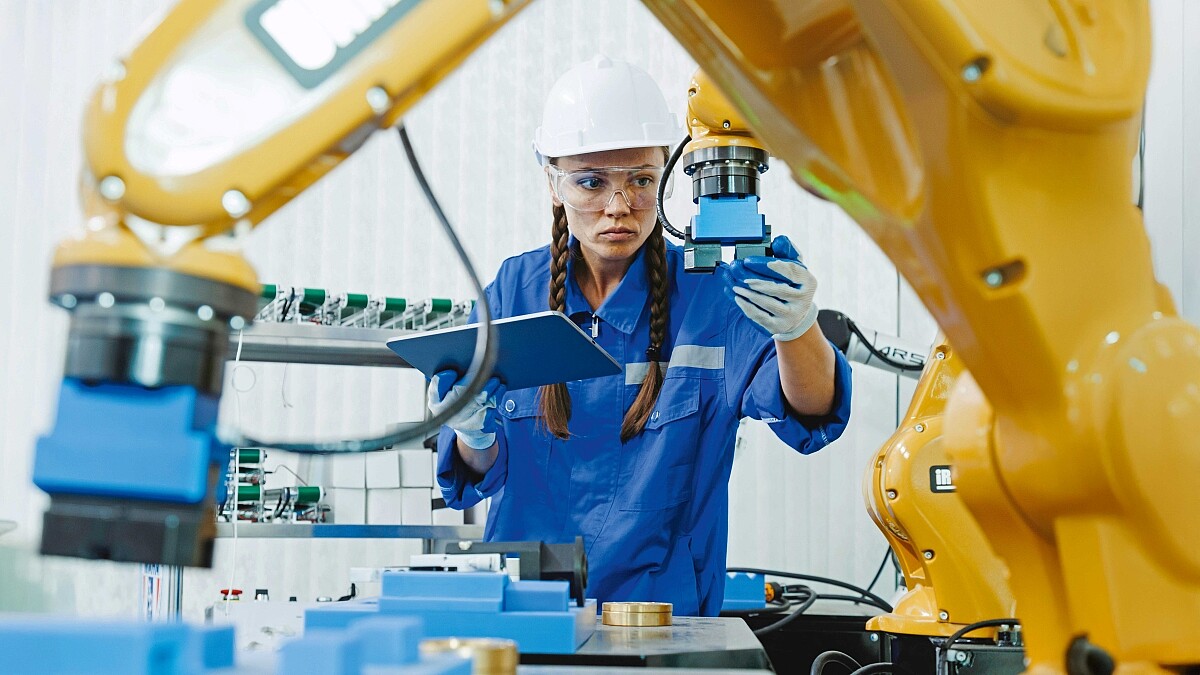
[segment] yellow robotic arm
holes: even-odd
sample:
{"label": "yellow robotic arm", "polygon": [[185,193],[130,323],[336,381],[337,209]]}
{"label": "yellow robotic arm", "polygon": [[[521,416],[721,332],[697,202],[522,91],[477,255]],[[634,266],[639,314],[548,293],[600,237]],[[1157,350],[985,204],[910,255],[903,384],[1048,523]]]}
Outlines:
{"label": "yellow robotic arm", "polygon": [[[259,288],[253,269],[222,234],[253,227],[353,153],[373,131],[387,126],[527,2],[523,0],[371,0],[345,3],[292,0],[182,0],[131,51],[110,68],[87,108],[83,135],[87,161],[82,182],[87,226],[58,246],[51,278],[51,299],[71,312],[70,332],[56,427],[38,442],[33,481],[52,497],[43,521],[42,552],[80,557],[209,566],[215,532],[214,501],[222,496],[228,449],[214,437],[228,332],[239,329],[253,315]],[[127,475],[124,466],[139,466],[139,476]]]}
{"label": "yellow robotic arm", "polygon": [[954,385],[963,372],[962,361],[940,335],[930,354],[902,424],[871,461],[863,480],[868,513],[887,539],[902,569],[907,590],[892,612],[870,619],[867,628],[897,634],[945,636],[978,621],[1015,616],[1013,596],[1008,586],[1008,569],[992,550],[977,522],[959,497],[943,429],[945,408]]}
{"label": "yellow robotic arm", "polygon": [[[1131,670],[1200,665],[1200,540],[1192,523],[1200,458],[1200,330],[1176,317],[1154,277],[1140,214],[1126,198],[1151,52],[1146,0],[808,0],[643,0],[693,56],[753,132],[806,188],[839,204],[871,234],[924,301],[971,374],[959,376],[943,417],[960,494],[1009,571],[1033,670],[1087,673],[1102,649]],[[100,87],[85,123],[87,229],[56,253],[51,297],[74,313],[56,430],[39,442],[34,481],[52,496],[42,549],[82,556],[204,564],[211,555],[207,513],[223,453],[211,435],[226,330],[248,316],[255,285],[252,270],[211,235],[257,223],[353,151],[373,128],[385,126],[524,3],[499,0],[375,0],[344,3],[289,0],[183,0]],[[144,472],[135,482],[118,468],[133,464]]]}
{"label": "yellow robotic arm", "polygon": [[1145,0],[775,0],[756,3],[754,11],[720,0],[644,0],[744,114],[751,127],[802,184],[842,206],[876,241],[918,293],[971,373],[959,378],[946,408],[945,426],[961,497],[1008,568],[1032,670],[1088,672],[1111,656],[1124,667],[1144,670],[1200,664],[1200,544],[1190,515],[1198,505],[1193,477],[1200,472],[1200,329],[1176,318],[1155,279],[1140,212],[1129,203],[1128,189],[1149,65],[1149,10]]}

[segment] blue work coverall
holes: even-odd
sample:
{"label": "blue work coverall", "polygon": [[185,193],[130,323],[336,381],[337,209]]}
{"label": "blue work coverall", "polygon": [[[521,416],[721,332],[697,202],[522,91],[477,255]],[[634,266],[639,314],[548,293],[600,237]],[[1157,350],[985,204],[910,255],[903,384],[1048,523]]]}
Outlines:
{"label": "blue work coverall", "polygon": [[[444,427],[438,441],[438,483],[448,506],[463,509],[492,496],[485,534],[487,540],[569,542],[582,533],[589,561],[588,596],[604,601],[660,601],[673,603],[676,615],[717,615],[723,602],[728,532],[728,487],[739,420],[745,416],[765,421],[780,439],[803,454],[813,453],[841,436],[850,414],[851,376],[849,364],[836,349],[834,410],[826,417],[802,417],[789,412],[781,388],[774,341],[726,296],[719,276],[685,274],[682,249],[668,244],[667,257],[670,286],[670,325],[661,358],[667,362],[662,390],[643,433],[622,444],[620,427],[649,366],[649,287],[641,252],[609,299],[593,314],[568,265],[565,312],[623,366],[623,374],[567,383],[571,398],[570,441],[559,440],[539,426],[538,389],[508,392],[497,402],[502,430],[497,434],[498,458],[487,474],[479,475],[464,464],[454,448],[455,432]],[[505,260],[486,293],[496,319],[546,311],[549,285],[549,246]]]}

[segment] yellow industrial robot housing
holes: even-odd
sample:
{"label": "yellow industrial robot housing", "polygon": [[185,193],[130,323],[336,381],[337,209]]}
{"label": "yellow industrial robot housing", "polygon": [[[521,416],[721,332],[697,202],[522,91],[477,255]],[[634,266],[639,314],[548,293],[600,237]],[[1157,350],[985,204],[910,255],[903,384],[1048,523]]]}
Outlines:
{"label": "yellow industrial robot housing", "polygon": [[[921,297],[970,373],[959,376],[943,417],[960,495],[1008,570],[1033,671],[1074,670],[1102,648],[1131,672],[1200,665],[1200,540],[1192,523],[1200,471],[1200,330],[1178,318],[1154,276],[1141,214],[1127,199],[1151,51],[1146,0],[762,0],[750,5],[719,0],[643,0],[716,84],[753,133],[806,188],[841,205],[874,238]],[[129,542],[152,540],[162,561],[205,562],[202,508],[211,495],[220,453],[210,434],[225,330],[249,315],[254,275],[218,235],[255,225],[355,150],[372,130],[393,124],[405,109],[524,3],[499,0],[386,0],[346,3],[282,0],[183,0],[117,65],[98,89],[85,121],[87,228],[57,253],[51,295],[73,315],[56,431],[40,442],[34,480],[53,496],[42,545],[49,552],[139,559]],[[116,447],[156,463],[139,486],[104,463]],[[147,439],[144,430],[108,422],[148,410],[174,432]]]}

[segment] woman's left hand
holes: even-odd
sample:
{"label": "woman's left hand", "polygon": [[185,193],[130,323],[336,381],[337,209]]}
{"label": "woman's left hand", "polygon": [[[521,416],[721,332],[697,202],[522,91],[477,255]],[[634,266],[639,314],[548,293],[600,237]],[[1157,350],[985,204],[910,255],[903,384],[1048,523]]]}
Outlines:
{"label": "woman's left hand", "polygon": [[726,292],[750,319],[759,325],[777,341],[789,341],[798,338],[810,329],[816,321],[818,310],[813,301],[817,286],[816,279],[804,264],[799,253],[785,235],[772,240],[771,250],[775,257],[757,256],[740,259],[724,267],[724,278],[726,282]]}

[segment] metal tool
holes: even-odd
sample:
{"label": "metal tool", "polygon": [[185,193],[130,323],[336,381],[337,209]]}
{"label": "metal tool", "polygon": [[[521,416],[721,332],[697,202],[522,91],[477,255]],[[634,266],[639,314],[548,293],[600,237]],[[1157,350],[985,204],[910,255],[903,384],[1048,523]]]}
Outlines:
{"label": "metal tool", "polygon": [[525,580],[564,580],[570,582],[570,594],[580,608],[584,606],[587,586],[587,559],[582,537],[578,535],[572,544],[549,544],[540,541],[522,542],[487,542],[465,541],[447,544],[445,554],[470,554],[493,553],[520,556],[520,579]]}

